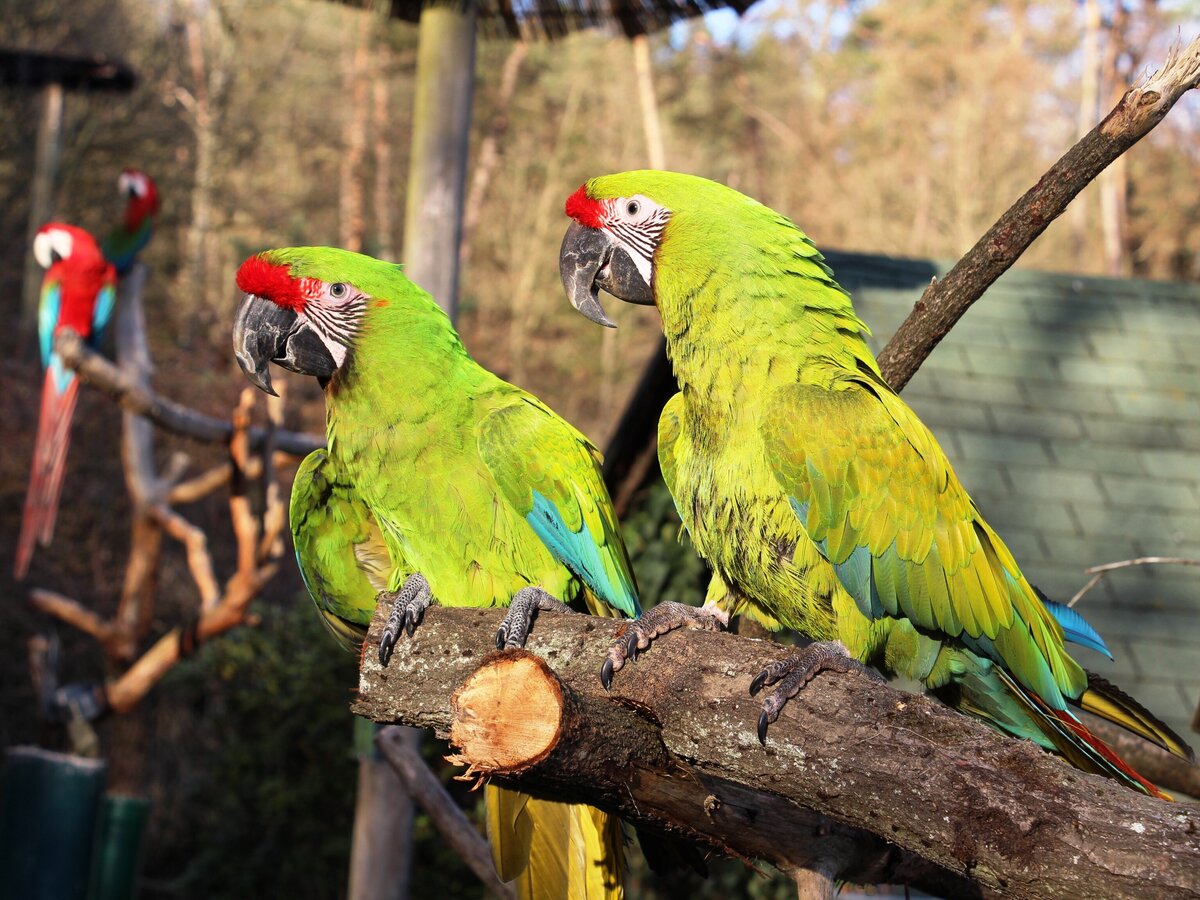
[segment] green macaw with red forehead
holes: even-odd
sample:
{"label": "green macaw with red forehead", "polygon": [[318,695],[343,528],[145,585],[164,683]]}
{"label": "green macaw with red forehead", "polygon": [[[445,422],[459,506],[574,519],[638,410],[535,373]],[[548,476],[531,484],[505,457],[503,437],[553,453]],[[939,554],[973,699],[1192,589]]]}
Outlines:
{"label": "green macaw with red forehead", "polygon": [[657,305],[680,392],[665,405],[658,427],[661,470],[692,542],[715,572],[703,608],[662,603],[641,617],[611,651],[601,674],[606,686],[628,657],[666,631],[684,624],[722,628],[733,614],[747,613],[772,629],[793,628],[816,642],[752,681],[752,694],[771,684],[758,724],[760,740],[790,698],[822,669],[903,675],[916,679],[949,704],[1017,737],[1031,739],[1087,771],[1101,773],[1154,796],[1164,796],[1087,730],[1076,711],[1087,709],[1186,759],[1193,752],[1172,730],[1126,694],[1080,665],[1064,646],[1068,640],[1108,654],[1102,639],[1078,614],[1039,595],[965,490],[933,435],[885,381],[865,339],[869,332],[811,240],[787,218],[735,190],[706,179],[666,172],[637,171],[591,179],[566,201],[566,212],[573,221],[561,245],[560,272],[572,305],[598,324],[611,325],[597,300],[600,289],[628,302]]}
{"label": "green macaw with red forehead", "polygon": [[[600,472],[597,448],[537,398],[495,376],[472,359],[442,310],[394,264],[330,247],[269,250],[245,261],[236,279],[245,296],[233,330],[236,359],[253,384],[272,393],[268,363],[317,378],[325,389],[328,448],[313,451],[299,467],[291,493],[290,520],[299,567],[313,599],[332,632],[347,645],[361,643],[380,597],[393,605],[379,653],[385,666],[400,635],[413,633],[430,603],[474,607],[510,607],[496,640],[499,647],[521,647],[537,610],[564,610],[563,601],[581,600],[596,616],[636,615],[639,611],[635,581]],[[618,819],[595,808],[544,801],[488,785],[485,796],[494,859],[502,881],[516,881],[521,896],[552,900],[607,900],[621,896],[622,845]]]}

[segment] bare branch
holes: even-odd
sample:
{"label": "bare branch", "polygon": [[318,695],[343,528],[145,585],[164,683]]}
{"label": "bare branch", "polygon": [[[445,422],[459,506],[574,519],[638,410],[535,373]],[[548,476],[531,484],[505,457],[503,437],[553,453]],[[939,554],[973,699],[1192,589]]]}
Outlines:
{"label": "bare branch", "polygon": [[511,885],[499,881],[486,840],[477,831],[435,776],[416,750],[406,744],[399,729],[386,727],[376,736],[375,740],[380,752],[403,783],[406,790],[428,814],[442,836],[492,894],[505,900],[515,900],[516,894]]}
{"label": "bare branch", "polygon": [[1144,565],[1167,564],[1190,566],[1200,566],[1200,559],[1196,559],[1177,557],[1168,557],[1152,556],[1126,560],[1095,566],[1085,569],[1085,573],[1093,576],[1068,602],[1068,607],[1073,607],[1082,597],[1102,580],[1107,573],[1124,568]]}
{"label": "bare branch", "polygon": [[1094,566],[1084,570],[1089,574],[1101,574],[1128,567],[1159,564],[1165,564],[1191,566],[1200,566],[1200,559],[1173,557],[1150,556],[1126,560]]}
{"label": "bare branch", "polygon": [[[203,442],[227,443],[232,435],[233,428],[230,422],[209,416],[164,398],[152,391],[135,385],[102,356],[87,348],[74,332],[64,330],[57,335],[55,347],[67,366],[73,369],[88,383],[107,393],[125,409],[143,416],[165,430]],[[280,429],[276,439],[278,448],[294,455],[304,455],[325,444],[323,436]],[[252,449],[259,450],[266,439],[266,430],[258,428],[250,428],[249,438]]]}
{"label": "bare branch", "polygon": [[184,545],[189,568],[200,594],[200,610],[207,611],[214,607],[220,598],[221,592],[207,547],[207,537],[203,531],[163,504],[155,504],[148,508],[149,515],[165,532]]}
{"label": "bare branch", "polygon": [[116,629],[113,623],[102,618],[94,612],[73,599],[49,590],[35,588],[29,592],[29,600],[32,606],[39,611],[52,616],[93,637],[100,643],[106,645],[113,639]]}
{"label": "bare branch", "polygon": [[1002,273],[1006,271],[1051,222],[1065,210],[1069,202],[1104,169],[1149,132],[1164,118],[1183,94],[1196,87],[1200,76],[1200,36],[1181,51],[1173,51],[1160,70],[1127,92],[1105,119],[1070,149],[1020,199],[1013,204],[962,259],[941,280],[930,285],[879,356],[881,371],[895,390],[902,389],[928,355],[966,311]]}

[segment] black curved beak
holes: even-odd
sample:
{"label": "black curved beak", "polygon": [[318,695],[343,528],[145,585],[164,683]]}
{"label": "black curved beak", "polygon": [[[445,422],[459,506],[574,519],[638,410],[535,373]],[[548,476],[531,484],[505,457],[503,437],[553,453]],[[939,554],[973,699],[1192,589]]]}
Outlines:
{"label": "black curved beak", "polygon": [[254,385],[268,394],[276,395],[267,364],[273,362],[288,370],[317,377],[324,382],[331,378],[338,366],[318,335],[294,312],[259,296],[247,295],[238,310],[233,329],[234,351],[240,368]]}
{"label": "black curved beak", "polygon": [[604,326],[615,328],[615,324],[605,315],[597,296],[601,288],[619,299],[632,303],[652,305],[654,301],[652,290],[624,248],[615,242],[606,232],[573,222],[565,234],[560,251],[560,274],[564,287],[572,305],[590,320]]}

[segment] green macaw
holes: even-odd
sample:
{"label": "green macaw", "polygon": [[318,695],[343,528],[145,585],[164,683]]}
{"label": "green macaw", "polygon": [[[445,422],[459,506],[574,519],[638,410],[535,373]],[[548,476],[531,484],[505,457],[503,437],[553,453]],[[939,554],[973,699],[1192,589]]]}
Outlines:
{"label": "green macaw", "polygon": [[[325,389],[328,447],[309,454],[296,474],[289,513],[299,567],[314,601],[333,633],[350,647],[361,642],[379,599],[395,603],[379,651],[384,665],[404,630],[411,636],[430,603],[477,607],[510,606],[496,639],[499,647],[522,646],[536,611],[568,609],[560,601],[582,600],[595,615],[639,614],[635,581],[599,467],[599,453],[588,440],[536,398],[493,375],[471,359],[444,312],[395,265],[331,247],[269,250],[245,261],[236,279],[246,296],[237,316],[233,338],[238,362],[253,384],[273,393],[267,363],[317,377]],[[522,897],[610,899],[621,895],[622,852],[619,821],[600,810],[545,801],[489,786],[486,797],[488,830],[499,877],[516,882]]]}
{"label": "green macaw", "polygon": [[559,268],[571,303],[593,321],[611,326],[597,300],[600,288],[626,301],[657,306],[680,391],[666,404],[659,422],[659,456],[663,474],[691,540],[715,572],[703,608],[663,603],[646,613],[611,650],[600,675],[606,686],[628,658],[664,632],[684,624],[716,629],[744,611],[771,629],[794,628],[817,642],[753,680],[750,692],[778,683],[762,704],[760,739],[788,701],[821,669],[872,673],[864,664],[919,680],[941,699],[1009,734],[1033,740],[1086,771],[1102,773],[1155,796],[1162,794],[1087,730],[1073,710],[1093,712],[1188,760],[1193,752],[1174,732],[1122,691],[1081,667],[1063,646],[1069,640],[1108,653],[1102,639],[1076,612],[1039,595],[966,492],[933,435],[885,381],[864,338],[870,333],[810,239],[787,218],[724,185],[682,174],[639,171],[591,179],[567,200],[566,212],[573,221],[563,241]]}

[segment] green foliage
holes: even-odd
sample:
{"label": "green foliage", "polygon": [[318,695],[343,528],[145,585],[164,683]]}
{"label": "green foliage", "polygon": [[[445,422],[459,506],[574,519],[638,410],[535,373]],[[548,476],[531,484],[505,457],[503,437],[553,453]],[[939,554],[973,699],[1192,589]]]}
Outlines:
{"label": "green foliage", "polygon": [[[347,712],[356,678],[355,657],[339,648],[327,634],[306,597],[288,608],[262,607],[262,626],[239,629],[208,645],[174,672],[164,687],[179,703],[205,707],[195,737],[207,763],[187,792],[181,812],[191,821],[178,831],[191,846],[160,848],[168,856],[186,857],[176,896],[244,898],[274,896],[297,899],[339,897],[346,883],[357,769],[351,750],[353,717]],[[153,847],[147,857],[153,867],[157,855]]]}

